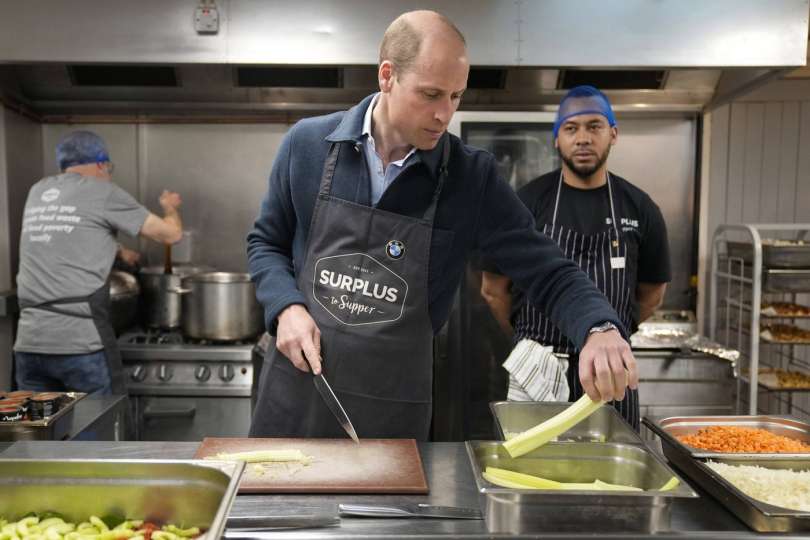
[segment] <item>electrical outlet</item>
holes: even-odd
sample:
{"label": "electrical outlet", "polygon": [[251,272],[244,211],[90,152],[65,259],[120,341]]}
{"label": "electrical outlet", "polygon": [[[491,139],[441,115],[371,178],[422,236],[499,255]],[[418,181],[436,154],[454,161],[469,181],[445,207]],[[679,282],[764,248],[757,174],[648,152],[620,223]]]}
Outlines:
{"label": "electrical outlet", "polygon": [[195,30],[200,34],[215,34],[218,32],[219,24],[219,15],[216,7],[198,7],[195,11],[195,15],[194,19],[195,25]]}

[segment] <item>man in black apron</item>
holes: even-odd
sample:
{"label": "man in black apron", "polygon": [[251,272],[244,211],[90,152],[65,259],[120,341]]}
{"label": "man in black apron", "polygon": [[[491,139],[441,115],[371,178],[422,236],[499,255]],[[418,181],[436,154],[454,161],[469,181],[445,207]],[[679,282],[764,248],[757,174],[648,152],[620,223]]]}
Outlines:
{"label": "man in black apron", "polygon": [[[562,100],[554,127],[555,143],[562,161],[562,168],[533,180],[517,193],[534,215],[539,229],[557,243],[566,255],[579,266],[605,295],[618,313],[624,326],[631,332],[660,305],[671,274],[666,229],[659,207],[642,191],[606,169],[610,149],[617,139],[616,123],[608,98],[594,87],[583,86],[571,89]],[[490,267],[482,278],[482,293],[502,326],[510,332],[513,324],[515,349],[505,365],[510,372],[510,399],[526,400],[538,398],[531,392],[547,387],[554,396],[565,395],[553,387],[569,386],[569,400],[574,401],[584,393],[578,373],[577,348],[552,321],[531,303],[519,288],[510,292],[511,280]],[[632,390],[623,401],[613,403],[628,422],[639,429],[638,391]],[[552,348],[556,355],[569,356],[566,375],[565,360],[560,360],[522,340],[529,340]],[[527,369],[534,359],[539,369]]]}
{"label": "man in black apron", "polygon": [[[433,335],[445,322],[468,255],[474,248],[487,252],[505,268],[558,323],[575,335],[591,365],[609,366],[598,380],[606,400],[625,393],[625,364],[631,374],[629,384],[635,386],[635,362],[623,337],[615,331],[588,338],[589,329],[608,321],[621,328],[621,321],[605,299],[553,243],[535,231],[532,218],[505,182],[497,177],[492,155],[466,146],[445,131],[466,86],[469,67],[463,35],[448,20],[434,12],[420,11],[401,15],[387,30],[381,47],[379,73],[380,93],[368,97],[350,111],[304,120],[290,130],[279,149],[259,218],[248,238],[249,265],[270,331],[277,334],[276,349],[269,352],[263,367],[251,430],[251,436],[345,437],[343,430],[315,391],[311,373],[323,370],[361,437],[410,437],[427,440],[431,416]],[[614,371],[622,376],[620,383],[611,377]]]}
{"label": "man in black apron", "polygon": [[110,181],[113,168],[106,145],[98,135],[87,131],[76,131],[65,136],[57,146],[56,157],[62,173],[42,179],[30,189],[24,211],[20,248],[20,267],[17,276],[18,297],[21,310],[15,347],[15,380],[18,388],[37,391],[74,391],[104,394],[126,394],[124,374],[114,332],[110,322],[109,273],[119,247],[114,236],[120,231],[131,236],[141,235],[161,243],[173,243],[181,239],[182,229],[179,213],[180,198],[176,193],[164,192],[159,199],[165,214],[163,219],[151,213],[128,194]]}

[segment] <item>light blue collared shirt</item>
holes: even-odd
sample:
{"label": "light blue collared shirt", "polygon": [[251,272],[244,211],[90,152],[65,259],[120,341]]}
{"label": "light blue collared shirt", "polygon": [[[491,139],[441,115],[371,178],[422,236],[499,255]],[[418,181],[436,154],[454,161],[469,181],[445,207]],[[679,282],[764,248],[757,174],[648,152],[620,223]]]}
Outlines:
{"label": "light blue collared shirt", "polygon": [[388,167],[383,168],[383,161],[376,152],[376,145],[371,131],[372,125],[372,113],[380,94],[376,93],[365,113],[362,131],[362,135],[365,136],[364,145],[371,186],[371,203],[375,207],[385,191],[404,168],[406,164],[415,153],[416,148],[412,147],[406,156],[399,160],[389,163]]}

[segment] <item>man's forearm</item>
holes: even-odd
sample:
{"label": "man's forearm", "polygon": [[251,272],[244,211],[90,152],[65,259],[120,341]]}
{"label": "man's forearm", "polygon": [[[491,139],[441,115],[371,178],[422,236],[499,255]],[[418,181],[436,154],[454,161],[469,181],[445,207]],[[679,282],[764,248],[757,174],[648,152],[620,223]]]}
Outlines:
{"label": "man's forearm", "polygon": [[485,298],[496,321],[507,336],[511,336],[514,331],[510,321],[511,309],[511,298],[503,299],[505,298],[488,297],[490,298]]}

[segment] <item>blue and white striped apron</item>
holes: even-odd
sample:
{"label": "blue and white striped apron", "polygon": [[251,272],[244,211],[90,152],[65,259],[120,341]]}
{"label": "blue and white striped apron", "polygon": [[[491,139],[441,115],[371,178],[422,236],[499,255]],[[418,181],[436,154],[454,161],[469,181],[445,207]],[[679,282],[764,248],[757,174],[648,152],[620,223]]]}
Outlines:
{"label": "blue and white striped apron", "polygon": [[[626,329],[631,329],[633,322],[633,300],[634,288],[628,282],[628,273],[625,266],[628,256],[626,243],[622,241],[614,205],[611,177],[607,173],[607,182],[611,215],[611,226],[598,234],[586,235],[556,224],[563,179],[561,170],[556,196],[552,224],[543,224],[543,232],[555,241],[566,256],[574,261],[588,276],[606,297],[617,312]],[[537,309],[527,301],[515,317],[515,344],[525,337],[546,345],[553,346],[555,353],[570,355],[567,376],[570,392],[569,401],[576,401],[584,394],[578,375],[578,351],[556,326]],[[627,389],[624,401],[611,403],[638,432],[640,419],[638,391]]]}

